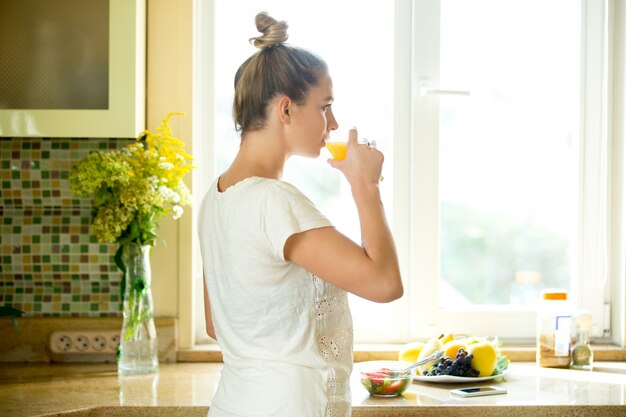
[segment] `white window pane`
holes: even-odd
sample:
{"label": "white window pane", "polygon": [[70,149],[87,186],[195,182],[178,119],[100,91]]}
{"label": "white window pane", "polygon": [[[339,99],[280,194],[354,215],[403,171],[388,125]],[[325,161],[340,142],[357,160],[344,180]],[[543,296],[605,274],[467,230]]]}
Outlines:
{"label": "white window pane", "polygon": [[490,304],[530,303],[538,298],[541,287],[559,287],[569,289],[575,272],[572,259],[576,236],[578,197],[578,150],[580,99],[580,1],[567,1],[441,0],[440,89],[471,90],[471,96],[440,96],[440,149],[441,270],[439,302],[443,306]]}

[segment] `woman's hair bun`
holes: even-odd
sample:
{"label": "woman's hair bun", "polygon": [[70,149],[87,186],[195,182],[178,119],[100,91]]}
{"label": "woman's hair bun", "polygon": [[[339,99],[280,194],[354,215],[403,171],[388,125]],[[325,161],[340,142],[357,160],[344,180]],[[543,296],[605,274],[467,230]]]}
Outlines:
{"label": "woman's hair bun", "polygon": [[257,37],[251,38],[250,41],[256,48],[263,49],[281,44],[283,44],[288,38],[287,30],[289,25],[284,21],[278,21],[270,16],[267,12],[259,12],[255,18],[255,23],[258,31],[262,33],[262,35]]}

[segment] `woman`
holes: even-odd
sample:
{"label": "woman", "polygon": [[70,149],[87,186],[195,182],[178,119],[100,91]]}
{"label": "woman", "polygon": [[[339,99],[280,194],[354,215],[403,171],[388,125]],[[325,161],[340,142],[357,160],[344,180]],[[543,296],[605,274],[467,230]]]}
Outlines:
{"label": "woman", "polygon": [[235,77],[234,119],[242,137],[240,150],[230,166],[213,184],[204,199],[199,213],[199,232],[205,277],[205,309],[208,335],[218,340],[225,364],[208,416],[276,416],[295,417],[350,416],[349,378],[352,368],[352,322],[347,301],[347,292],[378,302],[389,302],[402,296],[403,290],[393,238],[386,222],[378,185],[384,157],[378,150],[357,142],[357,129],[350,129],[347,156],[344,161],[329,160],[330,165],[342,172],[349,182],[360,218],[362,244],[358,245],[337,231],[331,224],[299,190],[281,179],[285,162],[292,155],[318,157],[331,131],[338,127],[332,111],[332,82],[325,63],[311,52],[287,44],[287,25],[259,12],[255,23],[262,35],[251,40],[260,50],[242,64]]}

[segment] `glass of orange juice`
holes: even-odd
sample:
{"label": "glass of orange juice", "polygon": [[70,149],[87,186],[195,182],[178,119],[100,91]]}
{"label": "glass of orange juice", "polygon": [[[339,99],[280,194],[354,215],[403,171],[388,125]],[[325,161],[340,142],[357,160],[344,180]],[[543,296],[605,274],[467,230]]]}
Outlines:
{"label": "glass of orange juice", "polygon": [[328,141],[325,142],[325,146],[335,160],[345,160],[346,156],[347,148],[347,142]]}

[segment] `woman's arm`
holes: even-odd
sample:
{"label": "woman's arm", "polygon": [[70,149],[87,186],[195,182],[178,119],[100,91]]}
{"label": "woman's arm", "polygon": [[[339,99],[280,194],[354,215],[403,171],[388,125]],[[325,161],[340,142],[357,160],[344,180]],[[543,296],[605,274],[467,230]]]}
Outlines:
{"label": "woman's arm", "polygon": [[214,339],[217,340],[211,314],[210,301],[206,284],[206,281],[203,272],[204,301],[205,318],[206,326],[206,331],[209,336]]}
{"label": "woman's arm", "polygon": [[378,183],[382,169],[383,155],[378,151],[356,143],[356,130],[351,130],[346,161],[331,161],[332,165],[343,172],[350,184],[360,219],[362,246],[356,244],[332,227],[314,229],[292,235],[287,240],[284,247],[285,258],[303,267],[323,279],[338,287],[372,301],[379,302],[389,302],[401,297],[403,293],[403,288],[397,255],[392,235],[386,221]]}

